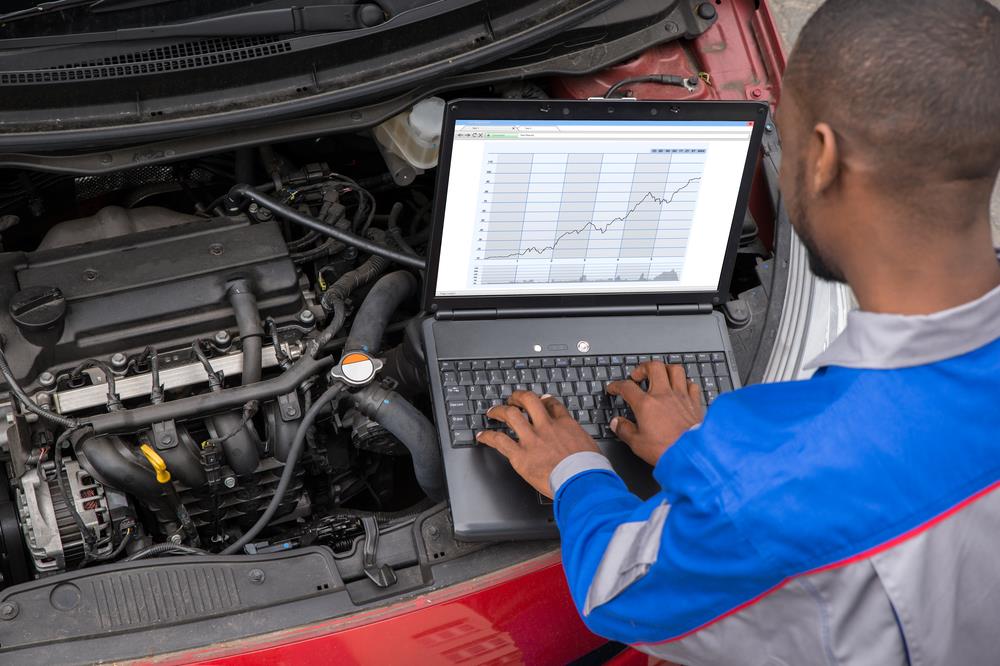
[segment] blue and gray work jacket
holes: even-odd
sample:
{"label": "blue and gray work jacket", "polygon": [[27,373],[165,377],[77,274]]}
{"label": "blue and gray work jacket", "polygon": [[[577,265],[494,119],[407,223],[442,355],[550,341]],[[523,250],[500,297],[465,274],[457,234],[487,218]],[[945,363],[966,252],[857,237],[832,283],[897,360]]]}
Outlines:
{"label": "blue and gray work jacket", "polygon": [[644,502],[630,493],[602,455],[579,452],[561,462],[551,476],[564,565],[572,596],[586,624],[598,634],[682,664],[766,664],[949,665],[1000,664],[1000,287],[972,303],[923,317],[852,312],[845,332],[812,364],[820,368],[810,380],[750,387],[719,397],[700,426],[688,432],[661,457],[653,472],[662,492]]}

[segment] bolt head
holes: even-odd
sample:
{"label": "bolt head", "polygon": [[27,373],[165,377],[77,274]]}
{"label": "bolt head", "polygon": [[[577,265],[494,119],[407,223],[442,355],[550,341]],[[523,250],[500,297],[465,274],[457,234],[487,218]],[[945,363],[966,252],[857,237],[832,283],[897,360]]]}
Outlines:
{"label": "bolt head", "polygon": [[311,310],[305,309],[299,313],[298,317],[300,322],[307,324],[312,324],[315,320],[315,316]]}
{"label": "bolt head", "polygon": [[224,478],[223,482],[224,486],[231,489],[235,487],[237,483],[236,477],[229,476]]}
{"label": "bolt head", "polygon": [[231,337],[228,331],[224,330],[219,330],[214,336],[214,340],[217,344],[222,345],[228,345],[231,341]]}
{"label": "bolt head", "polygon": [[265,579],[265,574],[262,570],[258,568],[254,568],[248,572],[248,576],[249,580],[253,583],[258,584],[262,583]]}
{"label": "bolt head", "polygon": [[7,602],[0,605],[0,619],[5,620],[12,620],[19,614],[19,606],[14,602]]}
{"label": "bolt head", "polygon": [[175,544],[181,544],[182,540],[182,536],[179,534],[174,534],[170,537],[170,541]]}
{"label": "bolt head", "polygon": [[259,208],[259,206],[255,201],[248,206],[248,211],[252,214],[256,213]]}
{"label": "bolt head", "polygon": [[164,444],[168,445],[172,443],[173,441],[172,436],[168,434],[164,434],[161,438],[161,442]]}
{"label": "bolt head", "polygon": [[127,362],[127,357],[123,352],[119,352],[112,355],[111,360],[111,364],[117,368],[124,367]]}
{"label": "bolt head", "polygon": [[52,386],[55,382],[55,378],[51,372],[47,372],[47,371],[40,374],[38,379],[41,384],[45,386]]}

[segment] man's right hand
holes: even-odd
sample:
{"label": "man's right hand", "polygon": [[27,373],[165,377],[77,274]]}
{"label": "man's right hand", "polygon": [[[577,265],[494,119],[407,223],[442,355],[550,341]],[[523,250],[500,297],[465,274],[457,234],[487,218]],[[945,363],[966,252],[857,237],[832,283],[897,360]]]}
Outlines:
{"label": "man's right hand", "polygon": [[[631,408],[636,417],[637,424],[623,417],[612,418],[610,426],[617,436],[628,445],[637,456],[649,464],[654,466],[665,451],[690,428],[703,420],[704,410],[701,404],[701,388],[696,384],[687,380],[683,365],[666,365],[658,360],[643,363],[632,370],[630,379],[612,382],[607,387],[607,392],[614,397],[620,395]],[[637,382],[648,380],[648,390],[644,391]]]}

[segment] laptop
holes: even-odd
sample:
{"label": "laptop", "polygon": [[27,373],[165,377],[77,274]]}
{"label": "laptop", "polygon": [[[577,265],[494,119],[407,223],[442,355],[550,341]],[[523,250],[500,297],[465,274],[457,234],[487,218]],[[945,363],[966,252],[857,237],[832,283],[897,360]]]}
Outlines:
{"label": "laptop", "polygon": [[446,106],[424,300],[423,330],[436,425],[440,438],[456,538],[473,541],[548,538],[558,536],[550,502],[516,475],[501,454],[475,441],[476,431],[502,426],[484,415],[518,389],[558,396],[595,439],[632,491],[646,498],[658,490],[650,469],[614,437],[607,424],[617,413],[630,416],[626,404],[605,394],[606,383],[627,376],[633,366],[651,358],[684,365],[689,377],[700,384],[705,404],[740,384],[724,319],[714,308],[725,300],[768,108],[766,104],[734,102],[471,100],[450,101]]}

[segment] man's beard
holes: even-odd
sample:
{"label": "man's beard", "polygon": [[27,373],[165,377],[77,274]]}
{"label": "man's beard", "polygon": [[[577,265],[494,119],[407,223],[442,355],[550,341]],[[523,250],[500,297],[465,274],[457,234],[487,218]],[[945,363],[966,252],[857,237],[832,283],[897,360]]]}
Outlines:
{"label": "man's beard", "polygon": [[812,223],[808,215],[807,207],[802,199],[805,191],[805,172],[800,168],[796,174],[796,192],[792,195],[786,195],[786,207],[791,218],[796,221],[795,229],[806,250],[810,269],[815,276],[823,280],[841,283],[846,283],[846,279],[842,272],[823,256],[811,233]]}

